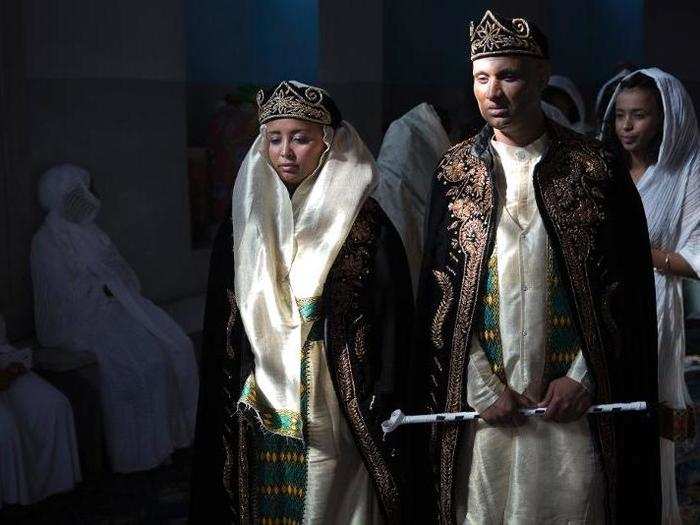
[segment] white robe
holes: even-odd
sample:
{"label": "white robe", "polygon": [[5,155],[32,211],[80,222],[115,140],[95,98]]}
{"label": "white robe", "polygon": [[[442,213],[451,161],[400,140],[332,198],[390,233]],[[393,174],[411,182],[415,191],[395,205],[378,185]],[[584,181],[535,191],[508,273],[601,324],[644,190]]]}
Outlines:
{"label": "white robe", "polygon": [[424,241],[424,224],[430,197],[432,176],[440,160],[450,145],[449,139],[435,110],[428,103],[422,103],[409,111],[390,125],[384,137],[377,160],[380,176],[374,196],[401,236],[408,260],[415,295],[417,291]]}
{"label": "white robe", "polygon": [[[681,254],[694,271],[696,279],[700,272],[700,135],[694,107],[689,95],[678,79],[656,68],[651,68],[638,71],[654,80],[661,95],[664,113],[663,136],[657,162],[648,168],[636,184],[643,203],[649,229],[651,247]],[[685,341],[682,278],[655,272],[655,282],[657,310],[659,401],[672,408],[681,410],[693,404],[685,384],[684,371]],[[664,523],[681,524],[675,478],[675,446],[673,441],[661,438],[661,452],[662,510]],[[615,100],[619,92],[619,85],[606,111],[604,134],[614,133]]]}
{"label": "white robe", "polygon": [[[64,395],[34,373],[28,372],[13,380],[8,390],[0,392],[0,503],[28,505],[53,494],[72,490],[75,484],[81,480],[80,468],[72,408]],[[0,353],[13,349],[7,345],[0,344]]]}
{"label": "white robe", "polygon": [[[601,469],[594,449],[587,417],[571,423],[562,424],[531,418],[519,428],[498,428],[481,421],[474,423],[475,434],[469,471],[469,451],[462,449],[460,463],[465,466],[457,488],[456,521],[465,524],[494,524],[509,523],[538,524],[599,523],[602,518]],[[544,136],[527,147],[520,148],[493,142],[505,180],[505,199],[497,231],[495,251],[497,256],[500,300],[499,315],[505,374],[509,388],[539,403],[545,394],[543,383],[547,288],[546,256],[550,248],[547,234],[536,205],[532,178],[534,167],[544,154],[547,142]],[[472,341],[467,377],[467,402],[481,413],[494,403],[505,387],[491,369],[486,356],[476,337]],[[590,388],[585,360],[580,352],[566,375]]]}
{"label": "white robe", "polygon": [[586,107],[580,92],[572,80],[567,77],[559,75],[552,75],[548,81],[549,86],[559,89],[569,97],[575,106],[579,117],[577,121],[570,123],[570,127],[576,131],[583,134],[589,133],[593,129],[586,123]]}
{"label": "white robe", "polygon": [[[166,313],[140,294],[138,278],[107,236],[89,219],[78,224],[63,217],[77,216],[88,207],[90,195],[80,196],[80,191],[87,192],[86,172],[72,166],[62,166],[49,171],[40,184],[42,203],[49,214],[32,241],[31,261],[35,300],[35,318],[38,338],[43,346],[94,352],[99,362],[102,412],[108,453],[113,469],[119,472],[146,470],[159,465],[177,448],[189,446],[193,438],[198,390],[198,373],[191,340]],[[73,206],[75,210],[63,210],[63,204]]]}

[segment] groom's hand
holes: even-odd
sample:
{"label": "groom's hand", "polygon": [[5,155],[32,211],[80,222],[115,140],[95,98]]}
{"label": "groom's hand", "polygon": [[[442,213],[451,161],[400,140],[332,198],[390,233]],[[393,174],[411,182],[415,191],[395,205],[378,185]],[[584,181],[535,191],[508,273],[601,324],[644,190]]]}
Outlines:
{"label": "groom's hand", "polygon": [[490,407],[480,414],[484,421],[494,426],[513,427],[520,426],[525,423],[525,418],[518,410],[522,408],[527,408],[531,406],[530,401],[524,396],[519,394],[507,387],[506,387],[497,400]]}
{"label": "groom's hand", "polygon": [[568,377],[564,376],[551,382],[544,399],[538,406],[547,408],[544,417],[545,420],[562,423],[572,422],[579,419],[585,414],[592,404],[592,399],[587,389],[580,383]]}

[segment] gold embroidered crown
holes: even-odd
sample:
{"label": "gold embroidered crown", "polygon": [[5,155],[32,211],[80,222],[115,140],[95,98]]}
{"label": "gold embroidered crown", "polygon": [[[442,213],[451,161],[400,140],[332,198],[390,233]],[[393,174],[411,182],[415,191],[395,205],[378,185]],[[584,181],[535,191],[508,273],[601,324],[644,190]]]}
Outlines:
{"label": "gold embroidered crown", "polygon": [[340,114],[335,104],[326,91],[320,88],[303,84],[293,81],[282,81],[274,90],[268,91],[260,90],[257,95],[258,119],[261,125],[272,120],[284,118],[293,118],[335,127],[341,122]]}
{"label": "gold embroidered crown", "polygon": [[509,20],[499,16],[487,10],[480,22],[475,26],[473,20],[470,24],[470,55],[472,61],[481,58],[493,56],[516,55],[530,56],[543,59],[549,58],[547,40],[543,33],[533,24],[522,18],[516,18]]}

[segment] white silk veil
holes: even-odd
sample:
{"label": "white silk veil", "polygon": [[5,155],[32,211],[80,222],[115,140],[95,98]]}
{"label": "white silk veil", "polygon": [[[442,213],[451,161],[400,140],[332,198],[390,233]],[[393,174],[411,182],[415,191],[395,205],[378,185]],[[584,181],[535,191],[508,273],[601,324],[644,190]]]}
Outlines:
{"label": "white silk veil", "polygon": [[[362,206],[377,184],[378,172],[372,156],[352,126],[344,121],[335,132],[328,126],[324,127],[324,141],[327,147],[315,172],[301,183],[291,197],[269,162],[267,139],[264,126],[243,162],[236,180],[232,197],[233,245],[236,301],[254,358],[253,385],[255,395],[240,399],[242,404],[256,411],[263,426],[271,432],[298,439],[303,437],[300,410],[302,349],[312,324],[300,311],[303,306],[317,302],[321,297],[326,277]],[[274,413],[272,418],[262,416],[261,407]]]}

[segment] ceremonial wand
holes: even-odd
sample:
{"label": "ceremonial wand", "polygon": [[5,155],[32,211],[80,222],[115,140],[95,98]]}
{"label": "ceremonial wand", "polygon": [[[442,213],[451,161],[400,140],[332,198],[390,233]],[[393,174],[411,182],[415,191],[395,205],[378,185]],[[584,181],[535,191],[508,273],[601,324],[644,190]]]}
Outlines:
{"label": "ceremonial wand", "polygon": [[[478,412],[462,412],[418,415],[406,415],[400,410],[394,410],[390,418],[382,423],[382,429],[385,436],[393,431],[401,425],[412,424],[468,421],[482,418]],[[646,411],[648,408],[647,403],[643,401],[636,402],[604,404],[591,406],[586,413],[593,414],[638,411]],[[530,408],[520,409],[519,412],[525,416],[542,416],[546,412],[547,408],[544,407],[540,408]]]}

